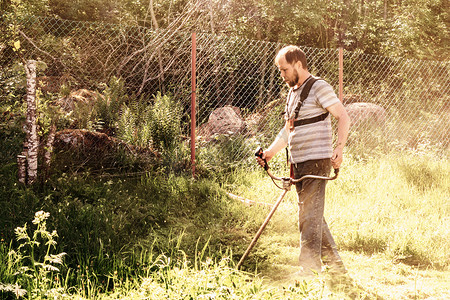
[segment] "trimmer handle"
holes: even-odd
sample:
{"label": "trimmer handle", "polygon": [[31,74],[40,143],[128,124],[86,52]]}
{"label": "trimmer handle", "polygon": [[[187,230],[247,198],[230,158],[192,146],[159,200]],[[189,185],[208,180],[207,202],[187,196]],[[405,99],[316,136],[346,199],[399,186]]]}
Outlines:
{"label": "trimmer handle", "polygon": [[269,166],[266,160],[267,159],[263,159],[263,151],[262,147],[258,147],[256,151],[255,152],[255,156],[259,157],[263,160],[265,164],[264,165],[264,169],[267,171],[269,168]]}

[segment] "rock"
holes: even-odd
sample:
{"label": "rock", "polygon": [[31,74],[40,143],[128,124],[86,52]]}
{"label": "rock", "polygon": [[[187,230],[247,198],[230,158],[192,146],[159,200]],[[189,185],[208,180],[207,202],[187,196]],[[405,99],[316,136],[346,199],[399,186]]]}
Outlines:
{"label": "rock", "polygon": [[160,154],[152,149],[130,145],[121,140],[109,136],[103,133],[77,129],[65,129],[56,133],[54,143],[54,154],[56,154],[55,163],[64,168],[72,166],[77,167],[81,166],[90,168],[94,170],[109,168],[113,170],[122,167],[120,160],[117,160],[125,153],[134,157],[142,164],[155,162],[160,159]]}
{"label": "rock", "polygon": [[211,113],[208,120],[208,123],[204,125],[199,128],[199,132],[204,134],[210,136],[218,134],[228,134],[233,135],[242,132],[245,128],[245,123],[240,115],[240,109],[236,107],[226,106],[224,107],[218,108]]}
{"label": "rock", "polygon": [[70,81],[74,82],[74,78],[66,74],[65,75],[59,76],[37,76],[36,81],[39,88],[43,93],[51,93],[55,94],[59,92],[60,92],[62,86],[68,82]]}
{"label": "rock", "polygon": [[353,103],[362,102],[364,101],[361,95],[357,94],[347,94],[343,96],[343,101],[344,105],[350,104]]}
{"label": "rock", "polygon": [[264,119],[261,113],[253,113],[248,116],[245,120],[246,129],[251,136],[256,135],[259,131],[264,129],[264,125],[267,123],[263,121],[269,121]]}
{"label": "rock", "polygon": [[345,105],[348,114],[351,120],[351,125],[357,125],[363,122],[368,121],[381,125],[385,123],[386,116],[386,112],[384,108],[378,105],[372,103],[359,102],[353,103]]}
{"label": "rock", "polygon": [[90,105],[92,106],[100,95],[97,92],[85,89],[80,89],[78,90],[73,91],[66,97],[65,97],[58,99],[57,103],[64,111],[69,112],[73,111],[76,103],[81,103],[85,104]]}

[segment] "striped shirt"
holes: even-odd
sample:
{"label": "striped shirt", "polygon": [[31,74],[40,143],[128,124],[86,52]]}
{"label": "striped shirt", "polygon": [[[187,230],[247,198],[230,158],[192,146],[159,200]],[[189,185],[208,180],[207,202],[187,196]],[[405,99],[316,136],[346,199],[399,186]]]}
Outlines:
{"label": "striped shirt", "polygon": [[[289,137],[290,163],[298,163],[311,160],[331,158],[332,154],[332,134],[330,114],[325,120],[310,124],[295,127],[289,134]],[[327,112],[326,108],[340,101],[337,97],[331,86],[324,80],[318,80],[313,85],[299,112],[297,120],[315,117]],[[300,98],[300,95],[306,82],[297,89],[291,89],[287,101],[285,119],[294,118],[294,112]]]}

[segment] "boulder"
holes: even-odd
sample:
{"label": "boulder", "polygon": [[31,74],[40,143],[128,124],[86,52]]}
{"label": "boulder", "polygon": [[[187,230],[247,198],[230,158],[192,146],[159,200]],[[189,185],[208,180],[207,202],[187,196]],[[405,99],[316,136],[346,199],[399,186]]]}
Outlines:
{"label": "boulder", "polygon": [[212,136],[220,134],[226,134],[233,135],[242,132],[245,128],[245,124],[244,120],[240,117],[240,109],[236,107],[228,106],[215,109],[210,115],[207,123],[200,126],[198,131],[198,135],[203,137],[206,140],[210,140]]}
{"label": "boulder", "polygon": [[343,97],[343,101],[344,105],[345,105],[358,102],[364,102],[363,97],[361,95],[357,94],[345,94]]}
{"label": "boulder", "polygon": [[370,103],[360,102],[356,102],[358,103],[353,103],[345,105],[346,110],[351,120],[351,125],[357,125],[362,123],[366,121],[373,122],[377,124],[381,125],[385,123],[386,116],[386,112],[384,108],[376,104]]}
{"label": "boulder", "polygon": [[100,95],[97,92],[85,89],[78,89],[80,90],[71,91],[71,92],[68,96],[58,99],[57,103],[64,111],[69,112],[73,111],[76,103],[81,103],[86,104],[92,106]]}
{"label": "boulder", "polygon": [[107,169],[116,170],[126,166],[126,160],[122,161],[120,158],[126,153],[131,157],[135,157],[139,164],[153,164],[160,159],[160,154],[152,149],[148,148],[139,147],[128,144],[123,141],[107,135],[103,133],[77,129],[65,129],[56,133],[54,143],[55,165],[63,169],[71,167],[79,168],[80,167],[87,167],[93,170],[103,170]]}

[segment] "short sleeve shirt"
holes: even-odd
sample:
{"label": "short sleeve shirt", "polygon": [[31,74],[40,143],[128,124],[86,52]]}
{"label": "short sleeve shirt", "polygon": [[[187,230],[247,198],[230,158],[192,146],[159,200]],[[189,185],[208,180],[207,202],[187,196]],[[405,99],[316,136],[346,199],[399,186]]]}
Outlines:
{"label": "short sleeve shirt", "polygon": [[[332,154],[332,134],[330,114],[325,120],[305,125],[295,127],[289,134],[288,146],[290,151],[290,163],[298,163],[311,160],[331,158]],[[296,120],[306,119],[318,116],[327,112],[326,108],[336,103],[340,102],[333,89],[325,80],[317,80],[312,86],[308,96],[304,101],[300,109]],[[292,88],[287,99],[285,119],[289,119],[294,118],[294,111],[299,101],[301,92],[306,82],[296,90]]]}

